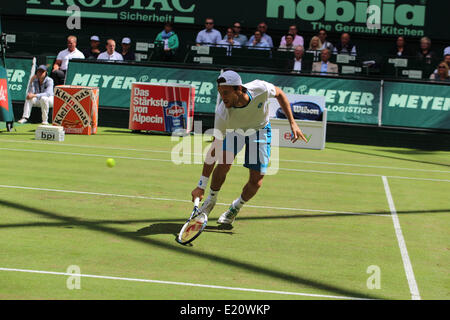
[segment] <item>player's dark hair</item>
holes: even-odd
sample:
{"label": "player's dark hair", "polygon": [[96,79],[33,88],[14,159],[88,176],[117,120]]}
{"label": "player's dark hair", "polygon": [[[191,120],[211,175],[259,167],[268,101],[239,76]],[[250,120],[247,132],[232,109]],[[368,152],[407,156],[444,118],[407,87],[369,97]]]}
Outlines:
{"label": "player's dark hair", "polygon": [[225,83],[226,81],[226,79],[222,77],[221,77],[217,79],[217,84],[220,85],[221,83]]}

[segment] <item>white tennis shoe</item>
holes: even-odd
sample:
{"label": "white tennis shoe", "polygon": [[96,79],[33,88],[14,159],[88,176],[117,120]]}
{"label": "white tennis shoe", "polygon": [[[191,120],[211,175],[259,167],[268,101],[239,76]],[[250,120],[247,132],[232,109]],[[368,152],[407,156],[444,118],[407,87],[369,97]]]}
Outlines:
{"label": "white tennis shoe", "polygon": [[235,208],[231,205],[227,211],[222,214],[219,218],[217,222],[218,224],[227,225],[231,225],[234,221],[236,217],[240,210]]}

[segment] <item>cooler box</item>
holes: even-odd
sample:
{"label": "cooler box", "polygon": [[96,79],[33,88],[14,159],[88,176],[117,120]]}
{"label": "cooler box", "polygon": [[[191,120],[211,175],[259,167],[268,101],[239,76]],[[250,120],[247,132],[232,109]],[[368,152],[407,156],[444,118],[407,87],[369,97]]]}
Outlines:
{"label": "cooler box", "polygon": [[192,131],[193,127],[195,87],[191,85],[173,84],[134,83],[133,83],[131,89],[129,129],[136,130],[163,132],[171,133],[186,134]]}
{"label": "cooler box", "polygon": [[98,117],[99,93],[99,89],[95,87],[72,86],[64,85],[55,87],[53,114],[52,117],[52,124],[58,126],[62,126],[67,134],[78,134],[89,135],[97,133]]}
{"label": "cooler box", "polygon": [[57,141],[59,142],[64,141],[65,135],[64,128],[61,126],[43,125],[39,125],[35,132],[35,138],[36,140]]}

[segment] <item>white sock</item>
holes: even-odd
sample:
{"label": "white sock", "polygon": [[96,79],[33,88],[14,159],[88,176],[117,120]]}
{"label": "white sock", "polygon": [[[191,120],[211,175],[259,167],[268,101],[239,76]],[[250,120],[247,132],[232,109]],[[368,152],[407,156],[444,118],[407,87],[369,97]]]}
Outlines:
{"label": "white sock", "polygon": [[212,199],[216,200],[219,192],[221,190],[215,191],[210,188],[209,197],[211,199]]}
{"label": "white sock", "polygon": [[242,199],[241,195],[240,197],[233,201],[232,206],[237,209],[241,209],[242,207],[245,203],[246,202]]}

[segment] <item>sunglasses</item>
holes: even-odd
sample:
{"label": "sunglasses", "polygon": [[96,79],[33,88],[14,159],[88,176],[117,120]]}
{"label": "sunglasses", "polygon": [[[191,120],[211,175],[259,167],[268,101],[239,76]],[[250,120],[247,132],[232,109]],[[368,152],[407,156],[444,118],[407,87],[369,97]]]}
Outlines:
{"label": "sunglasses", "polygon": [[204,24],[209,25],[215,24],[212,22],[207,22]]}
{"label": "sunglasses", "polygon": [[234,26],[234,28],[241,28],[241,26]]}
{"label": "sunglasses", "polygon": [[438,68],[441,68],[445,69],[447,67],[443,66],[438,66]]}

